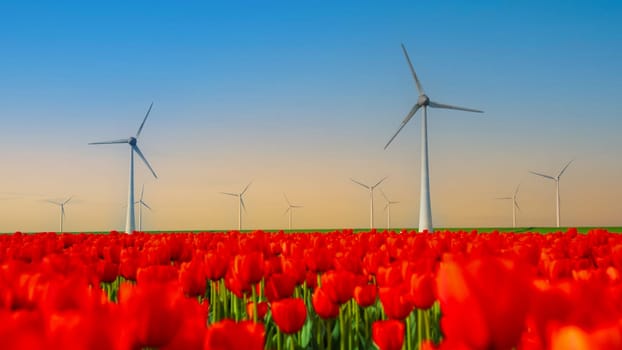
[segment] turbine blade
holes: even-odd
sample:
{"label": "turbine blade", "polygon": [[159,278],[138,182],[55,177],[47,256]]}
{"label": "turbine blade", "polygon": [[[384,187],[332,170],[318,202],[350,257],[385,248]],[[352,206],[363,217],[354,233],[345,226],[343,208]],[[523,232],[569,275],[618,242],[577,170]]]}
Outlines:
{"label": "turbine blade", "polygon": [[355,183],[359,185],[364,187],[365,188],[370,189],[370,187],[362,183],[351,178],[350,180]]}
{"label": "turbine blade", "polygon": [[284,213],[283,212],[283,216],[287,214],[291,209],[291,207],[288,207]]}
{"label": "turbine blade", "polygon": [[415,104],[411,110],[402,122],[399,128],[387,143],[384,148],[385,150],[400,132],[404,127],[410,120],[421,106],[417,103],[418,104]]}
{"label": "turbine blade", "polygon": [[386,176],[379,181],[373,186],[371,187],[373,188],[377,187],[379,185],[385,180],[389,177],[387,176]]}
{"label": "turbine blade", "polygon": [[501,200],[510,200],[513,198],[511,197],[498,197],[494,199]]}
{"label": "turbine blade", "polygon": [[151,211],[152,211],[152,209],[148,204],[141,200],[140,203],[144,206]]}
{"label": "turbine blade", "polygon": [[291,207],[291,204],[287,197],[285,193],[283,193],[285,199],[289,207],[290,205]]}
{"label": "turbine blade", "polygon": [[240,198],[240,202],[243,208],[245,213],[247,212],[244,201],[243,202],[243,198],[242,196],[238,197]]}
{"label": "turbine blade", "polygon": [[521,211],[522,211],[517,201],[515,200],[514,199],[514,204],[520,212]]}
{"label": "turbine blade", "polygon": [[390,201],[382,189],[380,189],[381,195],[383,196],[387,203],[390,203]]}
{"label": "turbine blade", "polygon": [[60,205],[58,206],[62,205],[62,203],[50,200],[43,200],[46,202],[51,203],[56,205]]}
{"label": "turbine blade", "polygon": [[547,175],[531,171],[528,171],[531,173],[535,175],[539,176],[553,180],[557,180],[554,177]]}
{"label": "turbine blade", "polygon": [[64,205],[71,201],[73,197],[72,195],[71,197],[70,197],[62,203]]}
{"label": "turbine blade", "polygon": [[517,194],[521,185],[520,183],[519,183],[516,188],[514,192],[514,196],[515,198]]}
{"label": "turbine blade", "polygon": [[291,208],[302,208],[305,206],[299,205],[292,205]]}
{"label": "turbine blade", "polygon": [[401,46],[404,54],[406,58],[410,69],[416,84],[417,89],[420,95],[421,95],[425,94],[424,90],[417,76],[406,49],[404,45],[402,43]]}
{"label": "turbine blade", "polygon": [[143,199],[144,191],[144,183],[141,188],[140,201],[144,200]]}
{"label": "turbine blade", "polygon": [[557,177],[557,178],[561,177],[561,176],[572,162],[574,161],[574,159],[570,161],[566,164],[566,165],[561,171]]}
{"label": "turbine blade", "polygon": [[389,202],[389,204],[397,204],[401,202],[398,201],[391,201],[393,202]]}
{"label": "turbine blade", "polygon": [[430,100],[429,105],[430,107],[434,108],[447,109],[464,111],[478,113],[484,113],[483,111],[479,110],[462,107],[449,105],[447,104],[443,104],[431,101]]}
{"label": "turbine blade", "polygon": [[63,206],[61,206],[61,214],[64,218],[65,215],[65,211]]}
{"label": "turbine blade", "polygon": [[120,139],[116,140],[106,141],[87,143],[90,145],[94,145],[109,144],[118,144],[129,143],[129,140],[127,139]]}
{"label": "turbine blade", "polygon": [[139,156],[147,166],[152,173],[155,178],[157,179],[158,177],[153,169],[140,150],[137,145],[134,145],[133,148],[134,150]]}
{"label": "turbine blade", "polygon": [[386,211],[390,204],[391,203],[387,203],[384,207],[384,211]]}
{"label": "turbine blade", "polygon": [[149,115],[153,105],[153,102],[152,102],[139,128],[137,132],[136,137],[138,139],[141,133],[145,123]]}
{"label": "turbine blade", "polygon": [[238,194],[223,192],[219,192],[222,194],[228,195],[236,197],[238,197]]}
{"label": "turbine blade", "polygon": [[242,195],[247,191],[249,187],[252,183],[252,181],[248,183],[248,184],[241,193],[240,195]]}

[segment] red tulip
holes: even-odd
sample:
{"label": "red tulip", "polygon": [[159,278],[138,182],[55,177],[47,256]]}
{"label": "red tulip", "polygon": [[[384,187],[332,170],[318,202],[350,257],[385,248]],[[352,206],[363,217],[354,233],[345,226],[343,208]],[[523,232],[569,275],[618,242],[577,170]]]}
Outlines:
{"label": "red tulip", "polygon": [[353,296],[355,286],[360,282],[354,274],[348,271],[342,270],[337,271],[329,271],[321,276],[321,286],[324,290],[329,298],[335,303],[340,305],[350,300]]}
{"label": "red tulip", "polygon": [[387,320],[385,321],[377,321],[372,324],[372,338],[374,342],[380,350],[401,350],[404,342],[404,325],[402,321],[394,320]]}
{"label": "red tulip", "polygon": [[354,292],[354,298],[358,304],[362,307],[367,307],[375,304],[377,297],[377,285],[367,284],[369,285],[359,286],[355,287]]}
{"label": "red tulip", "polygon": [[322,287],[315,290],[312,297],[312,301],[313,307],[318,316],[324,319],[331,319],[337,317],[339,314],[339,305],[334,303],[328,296]]}
{"label": "red tulip", "polygon": [[396,320],[403,320],[414,310],[414,302],[411,295],[408,292],[405,287],[401,286],[397,287],[382,287],[379,291],[379,295],[384,311],[388,318]]}
{"label": "red tulip", "polygon": [[296,285],[296,279],[288,274],[281,273],[277,273],[270,276],[265,286],[264,292],[267,299],[271,302],[276,301],[282,299],[291,297],[294,292]]}
{"label": "red tulip", "polygon": [[436,300],[435,291],[435,280],[431,274],[412,274],[410,281],[410,292],[413,297],[413,301],[416,308],[421,309],[428,309],[433,305]]}
{"label": "red tulip", "polygon": [[207,329],[204,347],[205,350],[237,350],[241,349],[250,350],[264,350],[264,334],[265,332],[263,323],[254,323],[250,321],[245,321],[237,323],[227,319],[213,324]]}
{"label": "red tulip", "polygon": [[306,320],[307,314],[306,306],[301,298],[290,298],[271,303],[272,316],[275,323],[282,332],[288,334],[292,334],[298,332],[303,326]]}
{"label": "red tulip", "polygon": [[[265,316],[269,309],[268,303],[264,302],[258,302],[257,305],[257,313],[258,317],[257,318],[258,320],[262,320]],[[248,302],[246,306],[246,309],[249,320],[253,320],[254,311],[254,307],[253,302]]]}

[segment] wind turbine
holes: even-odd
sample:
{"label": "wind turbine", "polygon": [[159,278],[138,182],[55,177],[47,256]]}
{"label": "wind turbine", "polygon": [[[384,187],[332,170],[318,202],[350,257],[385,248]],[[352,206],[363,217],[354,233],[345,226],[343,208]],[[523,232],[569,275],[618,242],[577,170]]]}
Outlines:
{"label": "wind turbine", "polygon": [[384,177],[374,185],[373,186],[369,186],[353,179],[351,178],[350,180],[355,183],[369,190],[370,196],[370,230],[374,228],[374,214],[373,216],[374,208],[374,202],[373,193],[374,189],[384,181],[387,177]]}
{"label": "wind turbine", "polygon": [[64,201],[60,202],[58,202],[50,200],[46,200],[46,202],[54,204],[59,206],[60,208],[60,228],[59,233],[64,233],[63,228],[65,213],[64,207],[67,203],[71,201],[72,197],[70,197]]}
{"label": "wind turbine", "polygon": [[139,205],[138,227],[139,232],[143,232],[142,225],[142,208],[143,206],[150,210],[151,211],[152,209],[148,204],[143,201],[144,189],[144,185],[143,183],[141,190],[140,199],[134,203]]}
{"label": "wind turbine", "polygon": [[382,195],[386,201],[386,205],[385,205],[384,209],[387,213],[387,229],[390,229],[390,217],[391,217],[390,213],[390,209],[393,204],[397,204],[400,202],[396,201],[390,201],[389,199],[384,192],[380,189]]}
{"label": "wind turbine", "polygon": [[561,176],[572,162],[574,161],[574,159],[570,161],[569,161],[558,174],[556,177],[531,171],[528,171],[531,173],[535,175],[539,176],[552,180],[556,182],[556,221],[557,227],[560,227],[560,205],[559,184],[560,178]]}
{"label": "wind turbine", "polygon": [[237,197],[239,198],[238,219],[238,230],[241,231],[242,227],[242,207],[244,210],[244,212],[246,212],[246,208],[243,200],[243,196],[248,189],[252,182],[249,182],[242,192],[238,193],[234,193],[220,192],[223,194],[232,196]]}
{"label": "wind turbine", "polygon": [[157,175],[139,148],[137,143],[143,128],[152,108],[153,104],[152,102],[135,136],[125,139],[121,139],[110,141],[97,142],[89,143],[89,145],[114,144],[129,144],[130,148],[129,180],[128,194],[127,211],[125,231],[130,235],[135,229],[134,198],[134,153],[136,153],[143,161],[147,166],[155,178],[157,179]]}
{"label": "wind turbine", "polygon": [[292,228],[292,213],[294,208],[301,208],[304,206],[298,205],[292,205],[285,194],[283,194],[288,206],[287,210],[285,211],[283,215],[289,213],[289,230],[293,229]]}
{"label": "wind turbine", "polygon": [[517,194],[519,190],[520,186],[520,183],[516,188],[512,196],[510,197],[499,197],[495,199],[502,200],[512,200],[512,216],[513,228],[516,228],[516,211],[517,207],[520,211],[520,208],[517,199]]}
{"label": "wind turbine", "polygon": [[421,176],[420,201],[419,232],[424,231],[433,232],[430,193],[428,154],[427,119],[427,107],[435,108],[456,110],[479,113],[483,113],[483,111],[434,102],[427,96],[416,74],[405,47],[402,43],[402,49],[409,66],[419,94],[418,100],[402,122],[396,133],[391,138],[384,148],[386,149],[419,109],[423,108],[421,135]]}

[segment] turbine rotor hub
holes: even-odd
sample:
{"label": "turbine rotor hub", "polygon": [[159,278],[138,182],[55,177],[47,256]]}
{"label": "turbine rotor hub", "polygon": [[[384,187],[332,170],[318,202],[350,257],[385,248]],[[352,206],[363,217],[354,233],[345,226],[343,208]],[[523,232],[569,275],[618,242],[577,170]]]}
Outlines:
{"label": "turbine rotor hub", "polygon": [[430,102],[430,100],[428,96],[424,94],[423,94],[419,96],[417,103],[421,106],[428,106]]}
{"label": "turbine rotor hub", "polygon": [[133,146],[135,146],[137,142],[136,138],[134,137],[130,137],[128,141],[129,144]]}

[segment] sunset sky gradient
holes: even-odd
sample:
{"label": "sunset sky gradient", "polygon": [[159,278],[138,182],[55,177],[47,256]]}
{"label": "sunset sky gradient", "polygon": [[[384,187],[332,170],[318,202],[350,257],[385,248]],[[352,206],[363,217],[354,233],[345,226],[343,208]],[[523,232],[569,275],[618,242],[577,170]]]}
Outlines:
{"label": "sunset sky gradient", "polygon": [[[0,6],[0,232],[58,230],[58,208],[43,201],[74,195],[76,200],[68,205],[65,226],[68,231],[103,231],[124,228],[128,178],[128,149],[127,145],[90,146],[86,143],[133,136],[151,101],[155,103],[139,144],[160,178],[155,180],[143,164],[136,164],[136,189],[145,183],[145,200],[155,211],[143,213],[146,230],[231,229],[237,227],[237,202],[218,192],[239,192],[252,179],[245,201],[249,210],[243,220],[245,228],[286,229],[284,191],[292,202],[305,206],[294,213],[294,228],[366,227],[368,223],[368,194],[348,178],[370,183],[389,175],[381,187],[398,204],[391,209],[394,227],[417,227],[419,209],[420,115],[416,116],[386,151],[383,147],[417,99],[417,93],[399,44],[404,43],[425,89],[435,101],[485,110],[483,115],[441,110],[428,111],[432,208],[435,227],[511,226],[511,203],[493,199],[509,195],[520,182],[518,226],[551,226],[555,224],[555,183],[529,174],[528,170],[554,174],[570,159],[576,159],[561,180],[562,226],[622,226],[622,112],[622,4],[618,1],[393,1],[272,1],[268,2],[74,1],[47,2],[3,1]],[[385,227],[384,199],[377,193],[375,219],[379,227]]]}

